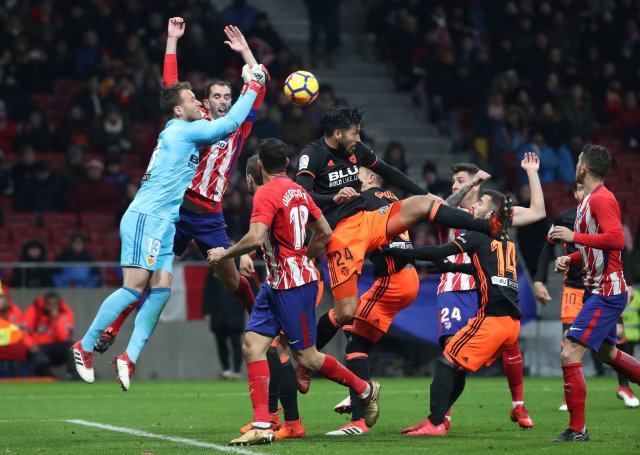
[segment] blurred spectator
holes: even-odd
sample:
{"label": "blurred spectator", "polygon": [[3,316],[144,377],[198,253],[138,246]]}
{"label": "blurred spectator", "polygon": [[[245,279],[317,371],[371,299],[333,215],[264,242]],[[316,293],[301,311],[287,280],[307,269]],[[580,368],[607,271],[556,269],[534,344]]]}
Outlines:
{"label": "blurred spectator", "polygon": [[615,132],[619,135],[624,138],[628,145],[632,148],[637,149],[640,138],[640,109],[638,106],[636,95],[632,92],[628,92],[624,94],[622,106],[619,112],[614,116],[615,128]]}
{"label": "blurred spectator", "polygon": [[513,106],[509,106],[505,112],[504,120],[500,126],[495,131],[491,153],[492,175],[500,176],[502,173],[504,154],[516,152],[527,142],[529,134],[524,113],[520,108]]}
{"label": "blurred spectator", "polygon": [[72,104],[81,108],[85,118],[90,119],[90,121],[99,120],[103,112],[103,101],[100,92],[100,82],[97,76],[91,76],[89,79],[85,88],[81,91],[77,93],[73,99]]}
{"label": "blurred spectator", "polygon": [[100,160],[93,159],[86,163],[86,177],[75,184],[71,190],[68,206],[69,209],[77,212],[98,211],[115,214],[121,207],[122,200],[116,186],[112,183],[104,179],[103,175],[104,171],[104,165]]}
{"label": "blurred spectator", "polygon": [[336,99],[333,87],[328,84],[320,84],[319,88],[318,97],[314,103],[305,108],[305,116],[311,121],[319,136],[321,133],[321,123],[328,109],[332,107],[336,104]]}
{"label": "blurred spectator", "polygon": [[242,364],[242,336],[245,324],[245,312],[242,304],[219,280],[214,274],[208,273],[206,279],[202,302],[203,306],[202,312],[204,320],[208,322],[216,340],[218,358],[222,367],[221,379],[232,380],[238,379]]}
{"label": "blurred spectator", "polygon": [[121,113],[114,109],[110,109],[107,113],[100,130],[99,137],[96,144],[99,149],[106,153],[110,153],[129,152],[133,145],[130,130]]}
{"label": "blurred spectator", "polygon": [[[101,278],[98,269],[93,267],[81,266],[70,266],[68,267],[63,267],[53,274],[53,280],[56,287],[77,288],[84,288],[99,287],[101,283]],[[87,249],[86,240],[82,234],[75,233],[70,236],[68,248],[62,251],[55,259],[56,262],[95,262],[94,258]]]}
{"label": "blurred spectator", "polygon": [[0,149],[11,151],[14,149],[14,142],[18,135],[18,125],[8,117],[7,108],[5,102],[0,98]]}
{"label": "blurred spectator", "polygon": [[[520,250],[521,255],[531,276],[535,275],[537,268],[538,257],[545,241],[549,226],[545,218],[534,223],[517,228],[518,245]],[[517,204],[526,207],[530,206],[531,194],[529,184],[521,184],[517,198]]]}
{"label": "blurred spectator", "polygon": [[34,178],[26,181],[16,192],[15,201],[15,209],[19,211],[39,212],[59,211],[65,209],[66,193],[63,182],[59,176],[51,170],[49,162],[45,161],[41,161],[36,163],[34,170]]}
{"label": "blurred spectator", "polygon": [[144,82],[141,89],[137,90],[132,101],[132,116],[133,120],[149,120],[154,119],[159,116],[158,95],[160,91],[161,87],[160,83],[156,77],[150,74],[149,74],[144,77]]}
{"label": "blurred spectator", "polygon": [[589,134],[591,122],[591,110],[590,101],[580,84],[575,84],[570,90],[567,98],[564,102],[560,110],[565,123],[565,132],[573,131],[578,132],[585,136]]}
{"label": "blurred spectator", "polygon": [[31,145],[25,145],[20,149],[19,160],[11,169],[11,174],[14,187],[14,191],[16,194],[26,182],[31,180],[35,177],[36,161],[36,156],[35,151]]}
{"label": "blurred spectator", "polygon": [[425,184],[426,189],[431,193],[438,196],[442,197],[450,193],[450,183],[446,181],[439,178],[438,172],[436,167],[434,163],[428,160],[423,166],[422,170],[423,180]]}
{"label": "blurred spectator", "polygon": [[[556,171],[557,161],[554,151],[546,144],[544,136],[541,131],[534,130],[531,135],[531,140],[518,150],[518,162],[522,161],[526,153],[531,152],[536,154],[540,159],[540,168],[538,172],[541,182],[552,182],[556,181]],[[520,168],[519,179],[521,184],[528,182],[526,172]],[[574,179],[575,181],[575,172]]]}
{"label": "blurred spectator", "polygon": [[272,110],[265,102],[262,106],[254,123],[251,131],[258,139],[276,138],[280,139],[282,136],[281,124],[273,119],[271,114]]}
{"label": "blurred spectator", "polygon": [[316,138],[317,132],[312,123],[305,116],[301,107],[292,107],[283,120],[282,125],[282,140],[296,149],[300,149]]}
{"label": "blurred spectator", "polygon": [[52,151],[55,147],[55,139],[52,128],[50,126],[44,119],[42,113],[38,110],[37,110],[30,113],[27,121],[21,131],[19,142],[21,145],[26,144],[31,145],[36,151]]}
{"label": "blurred spectator", "polygon": [[405,155],[405,151],[404,147],[401,142],[395,141],[390,141],[387,146],[384,157],[384,161],[391,166],[399,170],[404,173],[407,173],[407,165]]}
{"label": "blurred spectator", "polygon": [[82,146],[86,147],[92,145],[91,138],[93,135],[94,131],[91,124],[91,120],[87,118],[83,110],[79,106],[75,105],[69,109],[66,116],[58,130],[57,138],[58,142],[62,147],[70,144]]}
{"label": "blurred spectator", "polygon": [[[250,32],[247,35],[251,44],[256,45],[256,41],[259,40],[267,44],[273,53],[277,53],[282,49],[286,47],[280,36],[269,22],[266,14],[262,12],[256,16],[254,25]],[[263,59],[256,59],[259,61],[263,62]]]}
{"label": "blurred spectator", "polygon": [[77,374],[70,350],[73,338],[74,320],[74,315],[71,309],[60,297],[57,292],[48,292],[42,296],[36,299],[26,310],[24,314],[24,323],[30,333],[33,344],[30,360],[37,376],[52,376],[51,366],[67,365],[67,378],[77,378]]}
{"label": "blurred spectator", "polygon": [[105,165],[104,180],[110,182],[115,185],[122,196],[124,196],[126,191],[126,187],[131,180],[131,179],[127,174],[123,172],[120,158],[116,156],[110,156],[105,161]]}
{"label": "blurred spectator", "polygon": [[20,262],[34,263],[35,267],[14,268],[11,278],[11,287],[39,288],[40,287],[53,287],[52,272],[50,268],[39,267],[38,265],[47,261],[47,249],[44,243],[40,240],[26,240],[21,249]]}
{"label": "blurred spectator", "polygon": [[[76,74],[81,78],[86,78],[91,75],[98,61],[99,56],[102,51],[102,48],[98,42],[98,34],[93,30],[86,30],[83,34],[81,44],[75,49],[74,60]],[[80,26],[78,30],[82,30],[84,27]]]}
{"label": "blurred spectator", "polygon": [[232,3],[220,12],[220,18],[227,24],[232,24],[237,26],[245,34],[249,32],[254,26],[259,16],[262,12],[247,2],[247,0],[233,0]]}
{"label": "blurred spectator", "polygon": [[325,65],[330,68],[335,67],[335,53],[341,43],[340,31],[340,8],[341,0],[305,0],[308,12],[309,26],[309,34],[308,43],[310,55],[310,66],[314,67],[318,65],[318,48],[322,43]]}
{"label": "blurred spectator", "polygon": [[30,344],[30,338],[28,333],[25,329],[23,322],[22,311],[12,302],[8,296],[4,294],[0,294],[0,337],[3,341],[0,345],[0,377],[8,376],[15,377],[22,375],[24,373],[28,354],[28,348]]}
{"label": "blurred spectator", "polygon": [[14,188],[11,169],[5,164],[5,155],[4,151],[0,148],[0,196],[10,195],[13,194]]}
{"label": "blurred spectator", "polygon": [[86,173],[84,161],[84,153],[82,147],[75,145],[73,145],[68,148],[65,158],[64,164],[58,168],[57,172],[60,177],[67,192],[81,179],[85,177]]}

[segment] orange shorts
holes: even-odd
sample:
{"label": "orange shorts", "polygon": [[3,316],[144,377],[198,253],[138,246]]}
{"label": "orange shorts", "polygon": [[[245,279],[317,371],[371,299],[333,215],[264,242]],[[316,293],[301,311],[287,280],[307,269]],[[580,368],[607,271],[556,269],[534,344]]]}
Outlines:
{"label": "orange shorts", "polygon": [[457,363],[467,370],[474,372],[484,365],[489,366],[501,355],[505,348],[517,343],[520,327],[520,320],[508,316],[484,316],[470,319],[467,325],[455,334],[449,343],[445,346],[444,355],[453,363]]}
{"label": "orange shorts", "polygon": [[[330,279],[332,289],[348,280],[355,273],[360,274],[362,269],[365,256],[368,252],[388,243],[407,229],[400,225],[398,214],[403,201],[398,201],[386,206],[382,207],[374,211],[362,211],[340,221],[335,228],[327,244],[326,249]],[[394,220],[387,230],[390,219]],[[354,295],[357,296],[357,288]]]}
{"label": "orange shorts", "polygon": [[568,324],[573,322],[583,305],[584,290],[577,289],[566,286],[563,288],[561,310],[561,322],[564,324]]}
{"label": "orange shorts", "polygon": [[387,332],[396,314],[411,304],[417,296],[419,288],[419,278],[414,267],[405,267],[399,272],[387,277],[378,278],[369,290],[360,297],[358,310],[354,318],[352,332],[361,336],[375,343]]}

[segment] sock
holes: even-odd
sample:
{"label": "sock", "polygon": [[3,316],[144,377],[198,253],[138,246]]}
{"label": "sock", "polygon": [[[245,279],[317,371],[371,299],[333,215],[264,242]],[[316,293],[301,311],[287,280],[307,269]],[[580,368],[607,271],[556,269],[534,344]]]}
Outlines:
{"label": "sock", "polygon": [[152,288],[146,302],[139,310],[135,320],[133,333],[127,347],[126,352],[131,360],[136,363],[144,346],[148,341],[154,331],[160,316],[171,295],[171,288]]}
{"label": "sock", "polygon": [[317,324],[317,335],[316,348],[320,350],[325,347],[328,342],[333,338],[341,326],[335,318],[335,310],[331,309],[320,317]]}
{"label": "sock", "polygon": [[[346,367],[358,377],[364,380],[370,380],[369,361],[369,357],[367,353],[354,352],[346,355]],[[351,420],[354,421],[360,420],[364,418],[364,409],[357,393],[352,389],[350,389],[351,406],[352,410],[352,416]]]}
{"label": "sock", "polygon": [[523,362],[519,344],[515,343],[514,345],[507,347],[503,353],[503,366],[505,374],[506,375],[512,398],[512,402],[523,402]]}
{"label": "sock", "polygon": [[618,374],[621,374],[636,384],[640,385],[640,361],[632,356],[619,349],[618,348],[616,356],[613,361],[607,362]]}
{"label": "sock", "polygon": [[92,351],[96,341],[101,335],[106,327],[110,325],[127,306],[140,299],[141,293],[130,288],[122,287],[115,291],[104,300],[97,313],[94,320],[84,336],[81,342],[83,350],[90,352]]}
{"label": "sock", "polygon": [[[630,386],[629,381],[625,375],[618,373],[617,375],[618,379],[618,383],[620,387],[628,387]],[[618,344],[617,347],[622,352],[630,355],[631,354],[630,349],[630,345],[626,340],[625,342]]]}
{"label": "sock", "polygon": [[586,385],[582,368],[582,363],[575,363],[562,366],[564,381],[565,400],[570,416],[569,428],[575,431],[582,432],[585,427],[585,419]]}
{"label": "sock", "polygon": [[450,395],[449,399],[448,408],[444,416],[451,416],[451,408],[465,389],[467,372],[458,371],[456,370],[453,384],[453,388]]}
{"label": "sock", "polygon": [[252,310],[255,299],[253,291],[248,281],[244,276],[240,276],[238,288],[232,293],[240,300],[248,314],[250,314]]}
{"label": "sock", "polygon": [[359,398],[366,398],[366,393],[370,390],[368,383],[354,375],[354,374],[337,361],[334,357],[324,354],[325,358],[323,364],[319,370],[320,373],[328,379],[352,389],[358,394]]}
{"label": "sock", "polygon": [[428,220],[445,226],[465,229],[484,233],[491,236],[490,225],[490,220],[487,219],[475,218],[468,212],[444,205],[440,204],[434,204],[429,207],[427,215]]}
{"label": "sock", "polygon": [[267,360],[270,372],[269,393],[268,392],[269,413],[273,414],[278,412],[278,402],[280,386],[281,372],[281,367],[280,358],[275,347],[270,347],[267,351]]}
{"label": "sock", "polygon": [[269,422],[268,396],[269,382],[269,366],[267,360],[260,360],[247,363],[247,368],[249,391],[253,409],[254,411],[253,422],[265,423]]}
{"label": "sock", "polygon": [[300,418],[298,407],[297,394],[297,382],[294,369],[289,358],[283,363],[281,365],[281,374],[279,394],[284,414],[284,420],[289,422],[299,420]]}
{"label": "sock", "polygon": [[437,426],[444,423],[446,411],[450,408],[449,402],[454,388],[454,384],[456,377],[456,370],[452,365],[447,363],[441,358],[436,363],[436,368],[433,380],[430,387],[430,412],[429,419],[433,425]]}
{"label": "sock", "polygon": [[130,313],[138,306],[139,302],[137,301],[126,307],[120,314],[116,319],[105,331],[110,331],[114,337],[118,334],[123,324],[126,320]]}

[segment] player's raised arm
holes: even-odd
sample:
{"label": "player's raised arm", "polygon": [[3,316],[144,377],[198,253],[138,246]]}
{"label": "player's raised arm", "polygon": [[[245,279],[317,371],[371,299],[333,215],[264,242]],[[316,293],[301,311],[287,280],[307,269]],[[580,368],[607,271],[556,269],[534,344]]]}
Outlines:
{"label": "player's raised arm", "polygon": [[174,17],[169,19],[168,26],[163,72],[163,86],[166,87],[174,83],[178,82],[177,53],[177,42],[184,34],[186,25],[183,18],[179,17]]}
{"label": "player's raised arm", "polygon": [[540,160],[535,153],[527,152],[521,163],[521,167],[526,171],[529,181],[531,197],[530,206],[526,208],[518,206],[514,207],[514,213],[512,226],[517,227],[527,225],[543,219],[546,215],[543,191],[538,173],[540,164]]}
{"label": "player's raised arm", "polygon": [[402,172],[390,166],[385,162],[376,156],[374,152],[363,142],[359,141],[355,146],[354,152],[361,157],[374,157],[367,161],[366,158],[360,163],[370,169],[379,175],[387,182],[414,195],[425,195],[430,192],[420,187]]}
{"label": "player's raised arm", "polygon": [[229,25],[224,28],[224,32],[227,37],[228,41],[224,41],[232,50],[239,53],[247,66],[252,67],[258,63],[253,55],[247,42],[244,36],[238,27],[231,25]]}
{"label": "player's raised arm", "polygon": [[313,231],[309,244],[306,249],[306,256],[310,258],[314,258],[321,254],[332,233],[332,230],[324,216],[321,216],[317,221],[308,223],[308,225]]}

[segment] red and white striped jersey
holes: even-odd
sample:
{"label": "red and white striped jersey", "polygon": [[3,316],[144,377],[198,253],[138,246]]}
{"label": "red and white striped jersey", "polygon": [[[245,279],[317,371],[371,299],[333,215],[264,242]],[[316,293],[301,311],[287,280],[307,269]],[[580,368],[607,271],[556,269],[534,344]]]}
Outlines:
{"label": "red and white striped jersey", "polygon": [[[200,161],[194,177],[186,192],[184,197],[205,210],[212,212],[220,212],[222,208],[222,200],[228,185],[228,181],[242,149],[244,142],[249,135],[255,119],[263,102],[266,91],[264,86],[256,98],[249,114],[239,128],[223,139],[200,150]],[[178,81],[178,75],[177,62],[175,54],[165,54],[163,81],[165,87]],[[201,111],[205,120],[212,121],[207,111],[203,107]],[[242,94],[247,90],[247,84],[242,87]]]}
{"label": "red and white striped jersey", "polygon": [[620,209],[614,194],[601,184],[588,195],[583,198],[578,207],[575,225],[574,243],[578,249],[582,263],[585,288],[589,292],[605,296],[617,295],[627,290],[626,283],[623,275],[622,250],[624,246],[624,232],[622,226]]}
{"label": "red and white striped jersey", "polygon": [[[451,292],[475,290],[476,284],[473,276],[461,273],[455,273],[449,272],[441,275],[440,281],[437,292],[438,295],[444,292]],[[448,243],[454,240],[466,230],[461,229],[438,227],[439,243],[441,244]],[[448,261],[458,264],[465,263],[471,263],[471,258],[464,252],[447,257]],[[471,213],[473,209],[469,208],[457,207],[460,209]]]}
{"label": "red and white striped jersey", "polygon": [[284,290],[298,287],[311,282],[318,280],[318,274],[311,259],[306,256],[305,237],[307,223],[315,221],[321,217],[322,213],[305,189],[291,180],[286,176],[278,176],[271,181],[261,186],[254,196],[251,223],[260,222],[269,227],[267,238],[262,247],[266,264],[267,274],[266,280],[273,289]]}

